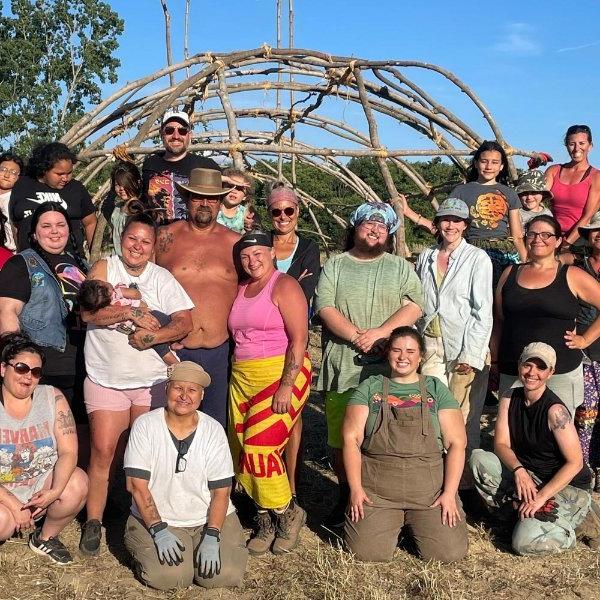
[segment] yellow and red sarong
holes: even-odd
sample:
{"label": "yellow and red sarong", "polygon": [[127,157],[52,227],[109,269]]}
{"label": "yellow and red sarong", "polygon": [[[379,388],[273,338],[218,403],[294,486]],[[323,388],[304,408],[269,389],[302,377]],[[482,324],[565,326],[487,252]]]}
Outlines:
{"label": "yellow and red sarong", "polygon": [[289,439],[290,431],[298,418],[309,396],[311,379],[311,362],[306,354],[302,366],[293,386],[291,406],[287,413],[275,414],[271,408],[273,397],[279,386],[285,360],[284,356],[233,362],[229,390],[229,437],[237,479],[251,498],[262,508],[270,509],[284,507],[291,499],[291,491],[282,452]]}

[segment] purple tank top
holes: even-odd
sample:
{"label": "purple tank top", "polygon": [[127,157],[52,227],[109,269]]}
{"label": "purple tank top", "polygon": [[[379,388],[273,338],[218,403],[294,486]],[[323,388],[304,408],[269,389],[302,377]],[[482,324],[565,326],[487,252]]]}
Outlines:
{"label": "purple tank top", "polygon": [[289,340],[285,330],[285,326],[279,309],[272,301],[272,289],[281,273],[275,270],[268,282],[258,295],[252,298],[245,298],[247,285],[240,286],[229,316],[228,325],[235,342],[234,357],[236,361],[271,357],[285,355]]}

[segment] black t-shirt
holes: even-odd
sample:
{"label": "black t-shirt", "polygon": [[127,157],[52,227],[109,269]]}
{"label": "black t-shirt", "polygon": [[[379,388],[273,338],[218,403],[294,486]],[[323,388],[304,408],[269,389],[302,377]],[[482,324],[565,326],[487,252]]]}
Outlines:
{"label": "black t-shirt", "polygon": [[184,184],[188,182],[191,170],[195,168],[203,168],[220,170],[218,164],[212,159],[193,154],[188,154],[179,161],[168,161],[164,159],[164,152],[151,155],[145,159],[142,169],[143,187],[143,196],[150,204],[163,209],[160,220],[164,223],[187,218],[187,208],[174,183]]}
{"label": "black t-shirt", "polygon": [[82,183],[76,180],[72,180],[62,189],[55,189],[28,176],[22,176],[13,187],[9,204],[10,219],[18,230],[17,247],[19,251],[29,247],[28,238],[32,214],[39,205],[50,201],[58,203],[66,210],[71,222],[79,253],[83,256],[83,247],[84,233],[81,220],[96,211],[90,195]]}
{"label": "black t-shirt", "polygon": [[[85,339],[85,326],[81,321],[79,308],[76,303],[76,299],[79,288],[86,276],[80,269],[72,255],[68,254],[57,255],[47,254],[44,257],[49,266],[55,273],[61,289],[65,303],[69,311],[67,319],[67,340],[65,351],[61,352],[53,348],[45,347],[44,352],[46,359],[44,376],[66,375],[74,373],[77,350],[82,347]],[[16,255],[9,259],[0,272],[0,296],[15,299],[26,303],[30,300],[31,287],[26,264],[24,258],[20,255]]]}

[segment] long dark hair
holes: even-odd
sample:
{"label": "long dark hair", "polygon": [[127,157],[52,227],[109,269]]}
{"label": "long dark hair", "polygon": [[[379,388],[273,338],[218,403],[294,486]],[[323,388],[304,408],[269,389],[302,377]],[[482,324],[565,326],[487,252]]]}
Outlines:
{"label": "long dark hair", "polygon": [[73,255],[77,265],[80,270],[87,274],[88,270],[88,265],[84,258],[80,255],[75,237],[73,233],[72,223],[65,209],[58,202],[47,202],[37,207],[32,216],[28,238],[29,244],[32,249],[41,256],[44,261],[48,263],[49,253],[42,248],[35,238],[35,231],[40,219],[42,215],[48,212],[58,212],[65,218],[69,231],[69,238],[65,250]]}
{"label": "long dark hair", "polygon": [[28,160],[27,173],[30,177],[36,179],[40,178],[57,163],[62,160],[70,161],[74,165],[76,161],[76,156],[65,144],[58,142],[52,142],[50,143],[44,143],[39,145],[34,148]]}
{"label": "long dark hair", "polygon": [[45,357],[42,348],[31,340],[26,334],[19,332],[11,332],[0,335],[0,361],[6,364],[14,359],[18,355],[23,352],[28,352],[36,354],[41,357],[42,367],[45,362]]}
{"label": "long dark hair", "polygon": [[497,182],[505,185],[509,185],[508,159],[504,149],[496,140],[487,141],[486,139],[475,152],[466,173],[466,181],[469,182],[477,181],[479,174],[477,167],[477,163],[483,152],[489,151],[493,151],[497,152],[501,155],[501,159],[503,166],[500,172],[496,178]]}
{"label": "long dark hair", "polygon": [[113,168],[111,175],[111,185],[113,192],[116,184],[122,186],[125,190],[130,198],[138,198],[141,196],[142,188],[142,179],[138,167],[134,164],[128,162],[120,161]]}

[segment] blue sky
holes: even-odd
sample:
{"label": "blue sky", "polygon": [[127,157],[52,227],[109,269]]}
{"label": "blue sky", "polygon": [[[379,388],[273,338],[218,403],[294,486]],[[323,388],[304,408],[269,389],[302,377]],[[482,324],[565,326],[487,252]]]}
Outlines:
{"label": "blue sky", "polygon": [[[566,159],[562,138],[567,125],[587,122],[600,137],[600,79],[598,75],[600,60],[600,3],[580,0],[576,5],[532,2],[407,2],[400,0],[359,1],[355,0],[296,0],[295,46],[370,59],[411,59],[435,63],[452,71],[473,88],[491,110],[509,142],[516,147],[549,151],[557,161]],[[192,54],[209,50],[217,53],[257,47],[265,42],[275,46],[275,0],[191,0],[190,50]],[[125,32],[121,38],[118,55],[122,63],[117,87],[166,65],[163,15],[159,0],[110,0],[111,4],[125,20]],[[183,0],[168,0],[171,11],[175,61],[183,58]],[[460,112],[464,105],[460,97],[447,97],[444,87],[432,82],[431,92]],[[473,128],[485,135],[487,131],[480,116],[467,110],[466,119]],[[393,138],[383,125],[382,138],[390,148],[409,144]]]}

